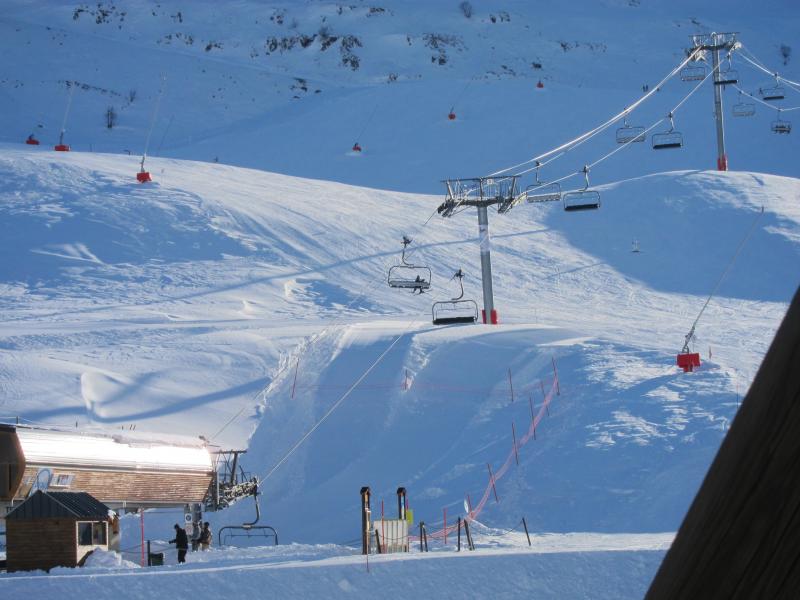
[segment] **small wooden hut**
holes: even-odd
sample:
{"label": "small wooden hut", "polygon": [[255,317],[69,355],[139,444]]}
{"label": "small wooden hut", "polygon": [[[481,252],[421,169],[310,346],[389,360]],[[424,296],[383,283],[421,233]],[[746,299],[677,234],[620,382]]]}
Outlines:
{"label": "small wooden hut", "polygon": [[38,569],[47,570],[57,566],[74,567],[82,565],[87,555],[99,548],[108,550],[111,519],[109,508],[86,492],[56,492],[39,490],[13,509],[6,517],[7,571],[34,570]]}

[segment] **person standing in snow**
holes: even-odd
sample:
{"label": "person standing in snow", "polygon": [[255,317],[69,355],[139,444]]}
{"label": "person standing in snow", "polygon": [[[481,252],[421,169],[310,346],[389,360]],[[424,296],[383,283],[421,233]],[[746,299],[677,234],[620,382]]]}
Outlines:
{"label": "person standing in snow", "polygon": [[210,523],[205,521],[202,531],[200,535],[199,542],[202,550],[205,551],[209,550],[212,540],[212,533],[210,529]]}
{"label": "person standing in snow", "polygon": [[199,549],[201,533],[202,533],[201,527],[199,521],[194,521],[192,528],[191,545],[193,553]]}
{"label": "person standing in snow", "polygon": [[189,546],[188,541],[188,537],[185,530],[175,523],[174,528],[176,532],[175,538],[169,541],[170,544],[174,543],[176,546],[178,558],[178,563],[185,563],[186,554]]}

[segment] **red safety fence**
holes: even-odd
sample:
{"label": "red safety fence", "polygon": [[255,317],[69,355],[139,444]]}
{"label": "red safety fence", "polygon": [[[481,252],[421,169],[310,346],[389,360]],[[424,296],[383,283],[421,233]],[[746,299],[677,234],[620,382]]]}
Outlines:
{"label": "red safety fence", "polygon": [[[482,511],[490,497],[493,493],[496,497],[496,484],[507,472],[512,463],[514,463],[520,449],[526,445],[531,439],[535,439],[536,430],[544,416],[549,413],[549,406],[554,396],[560,393],[558,374],[554,364],[554,376],[549,390],[545,395],[544,400],[538,411],[532,418],[528,430],[519,440],[515,440],[515,433],[512,437],[512,446],[504,463],[495,473],[489,465],[489,479],[481,499],[475,507],[469,506],[470,510],[464,520],[469,522],[475,521]],[[459,526],[457,522],[427,534],[428,539],[444,538],[456,531]],[[408,536],[413,540],[419,540],[418,536]]]}

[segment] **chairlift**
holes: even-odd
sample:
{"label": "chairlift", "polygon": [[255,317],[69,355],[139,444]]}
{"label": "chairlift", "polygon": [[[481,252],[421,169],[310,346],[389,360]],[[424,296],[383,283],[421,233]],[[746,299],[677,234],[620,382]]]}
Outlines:
{"label": "chairlift", "polygon": [[448,114],[448,119],[452,121],[452,120],[456,120],[456,114],[454,111],[454,105],[450,110]]}
{"label": "chairlift", "polygon": [[584,166],[583,171],[585,178],[585,185],[583,189],[568,192],[563,195],[563,206],[565,211],[577,211],[598,209],[600,206],[600,195],[598,191],[589,189],[589,180],[588,176],[589,170],[588,166]]}
{"label": "chairlift", "polygon": [[362,148],[358,142],[355,142],[353,146],[352,147],[352,152],[357,153],[358,153],[362,152]]}
{"label": "chairlift", "polygon": [[526,202],[531,203],[561,201],[561,192],[560,185],[557,181],[552,183],[547,183],[531,184],[526,189]]}
{"label": "chairlift", "polygon": [[714,81],[714,85],[732,85],[737,84],[739,80],[738,71],[729,67],[725,70],[720,69],[717,76]]}
{"label": "chairlift", "polygon": [[764,88],[760,90],[761,96],[764,101],[774,101],[783,100],[785,97],[785,91],[783,86],[778,85],[768,88]]}
{"label": "chairlift", "polygon": [[616,134],[616,140],[618,144],[623,144],[641,142],[645,142],[645,127],[641,126],[632,126],[628,124],[627,117],[625,117],[623,126],[617,129]]}
{"label": "chairlift", "polygon": [[654,134],[652,136],[652,148],[656,150],[664,149],[679,148],[683,147],[683,138],[681,133],[674,130],[673,114],[669,113],[668,117],[670,121],[670,127],[668,131]]}
{"label": "chairlift", "polygon": [[452,279],[458,279],[460,288],[460,295],[449,300],[445,301],[437,301],[432,306],[432,321],[434,325],[467,324],[473,324],[477,322],[478,318],[478,308],[476,302],[471,299],[464,299],[463,279],[464,275],[460,268],[454,275]]}
{"label": "chairlift", "polygon": [[542,165],[538,159],[535,163],[535,183],[528,186],[525,193],[527,202],[530,203],[561,201],[561,190],[559,182],[550,183],[541,181],[539,177],[539,170]]}
{"label": "chairlift", "polygon": [[779,134],[791,134],[791,122],[781,119],[779,110],[777,120],[773,121],[771,127],[772,132]]}
{"label": "chairlift", "polygon": [[680,79],[683,81],[696,81],[703,80],[706,75],[706,69],[704,65],[700,65],[696,66],[687,66],[680,70]]}
{"label": "chairlift", "polygon": [[743,93],[739,92],[739,102],[733,106],[732,111],[734,117],[749,117],[754,115],[756,111],[755,104],[753,103],[743,102],[741,97]]}
{"label": "chairlift", "polygon": [[38,145],[41,143],[35,138],[34,134],[30,134],[26,140],[25,143],[28,145]]}
{"label": "chairlift", "polygon": [[402,241],[403,248],[401,258],[401,263],[391,267],[389,270],[387,280],[388,285],[393,288],[408,289],[422,293],[430,287],[432,273],[430,268],[409,263],[405,260],[405,252],[407,247],[413,241],[404,235]]}

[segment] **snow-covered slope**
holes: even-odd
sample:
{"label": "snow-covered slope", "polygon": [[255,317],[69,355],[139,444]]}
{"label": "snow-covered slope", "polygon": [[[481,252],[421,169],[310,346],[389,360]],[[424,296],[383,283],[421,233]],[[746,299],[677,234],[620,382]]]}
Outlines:
{"label": "snow-covered slope", "polygon": [[[529,396],[538,406],[558,364],[562,394],[502,485],[502,501],[485,509],[489,524],[511,527],[525,515],[537,530],[661,531],[675,528],[736,407],[737,388],[743,394],[798,282],[798,181],[793,179],[745,173],[679,172],[635,179],[602,188],[604,206],[596,213],[563,213],[557,205],[520,208],[493,219],[495,298],[504,325],[436,329],[429,324],[431,301],[454,294],[449,275],[460,266],[467,272],[466,294],[479,300],[477,243],[472,218],[430,219],[439,198],[349,187],[215,165],[154,158],[160,182],[144,186],[129,182],[129,157],[5,148],[2,158],[3,249],[11,257],[3,271],[3,412],[35,421],[201,434],[224,447],[242,447],[255,429],[245,465],[263,478],[325,413],[347,395],[327,420],[262,483],[268,520],[292,539],[318,542],[351,540],[358,505],[351,497],[362,485],[372,485],[376,497],[391,502],[396,485],[406,485],[418,515],[430,522],[458,513],[466,495],[480,496],[486,486],[488,464],[501,465],[511,448],[511,426],[524,433],[530,420]],[[401,234],[415,237],[413,260],[433,267],[433,290],[420,297],[385,286],[386,268],[397,261]],[[674,366],[674,356],[704,301],[754,222],[756,227],[699,324],[697,349],[710,359],[700,373],[684,376]],[[245,502],[217,523],[249,518],[253,507]],[[641,252],[630,252],[634,237]]]}
{"label": "snow-covered slope", "polygon": [[[565,597],[639,597],[732,419],[800,279],[800,191],[797,138],[768,132],[775,111],[759,105],[755,119],[727,119],[736,90],[724,91],[730,173],[711,172],[716,156],[710,86],[701,87],[675,114],[686,145],[680,152],[653,152],[648,143],[633,144],[591,169],[591,183],[601,192],[602,208],[592,213],[564,213],[557,204],[518,206],[506,215],[490,214],[495,298],[502,325],[433,328],[430,303],[458,294],[451,273],[464,269],[466,295],[481,304],[477,228],[472,211],[444,220],[436,214],[443,176],[475,176],[520,162],[593,127],[637,98],[682,59],[690,32],[737,30],[748,51],[797,81],[795,59],[780,48],[797,46],[798,12],[790,2],[728,3],[724,12],[690,3],[582,2],[561,4],[473,2],[469,18],[456,2],[234,4],[14,2],[0,16],[0,42],[6,58],[0,94],[0,414],[46,424],[201,435],[224,448],[248,448],[244,467],[261,478],[263,520],[279,529],[282,542],[342,543],[358,537],[358,488],[371,485],[375,512],[383,502],[391,516],[396,486],[407,486],[415,518],[438,530],[487,494],[488,469],[500,470],[553,386],[556,365],[559,390],[535,431],[503,473],[479,517],[481,548],[504,545],[491,536],[518,526],[523,515],[534,532],[598,532],[612,534],[606,542],[585,534],[577,548],[565,537],[532,563],[516,538],[497,568],[482,560],[452,561],[446,579],[416,588],[433,593],[458,589],[485,568],[484,595],[535,591]],[[228,571],[253,571],[246,585],[261,590],[268,575],[281,591],[314,580],[307,594],[365,592],[361,562],[336,558],[345,548],[304,547],[215,556],[193,585],[232,586]],[[401,236],[413,237],[410,259],[433,269],[433,289],[421,296],[387,288],[387,269],[399,261]],[[543,178],[562,177],[618,148],[612,128],[543,168]],[[730,266],[696,331],[704,367],[688,376],[674,366],[675,355],[706,297]],[[648,125],[678,104],[692,86],[673,79],[631,116],[631,123]],[[156,105],[161,72],[167,77],[146,160],[155,183],[139,186],[134,179]],[[409,575],[437,569],[410,561],[389,562],[380,585],[391,591]],[[163,540],[180,514],[164,510],[147,515],[147,538]],[[66,124],[71,153],[53,153],[68,97],[66,81],[77,82]],[[215,527],[252,520],[252,502],[209,517]],[[131,575],[113,584],[147,595],[162,577]],[[747,91],[770,81],[734,56]],[[14,578],[21,594],[42,588],[34,579]],[[125,520],[126,538],[138,544],[138,521]],[[86,579],[47,583],[63,594]],[[32,130],[44,142],[38,149],[20,144]],[[520,587],[502,587],[520,569],[527,575]],[[662,533],[658,539],[623,540],[621,535]],[[800,96],[789,89],[783,107],[800,106]],[[109,106],[118,114],[112,130],[103,122]],[[271,562],[307,563],[294,573]]]}
{"label": "snow-covered slope", "polygon": [[[644,83],[653,86],[683,58],[690,34],[737,30],[747,50],[790,79],[800,80],[796,59],[798,12],[793,2],[769,0],[754,10],[751,2],[727,2],[723,9],[686,2],[581,1],[548,5],[512,0],[502,3],[475,1],[468,19],[455,1],[315,2],[236,3],[222,6],[214,2],[19,2],[13,0],[0,20],[0,30],[5,60],[0,97],[0,134],[5,141],[20,143],[33,131],[49,146],[57,142],[68,101],[66,82],[78,82],[66,123],[66,141],[77,150],[143,153],[163,74],[167,81],[149,147],[150,154],[226,163],[315,178],[404,191],[439,192],[442,177],[480,175],[533,156],[605,120],[641,95]],[[638,144],[592,171],[595,184],[674,169],[715,168],[716,154],[711,85],[707,84],[675,113],[676,127],[686,135],[683,151],[656,154]],[[773,135],[768,129],[777,112],[759,104],[755,118],[731,118],[730,107],[740,100],[731,86],[724,92],[730,164],[736,169],[796,176],[789,157],[798,155],[798,137]],[[631,124],[649,125],[667,114],[694,85],[675,79],[631,115]],[[544,174],[550,179],[575,171],[614,148],[613,129],[548,168]],[[752,93],[774,81],[734,54],[743,89]],[[800,93],[790,89],[780,107],[800,105]],[[110,106],[117,115],[117,125],[108,130],[105,116]],[[357,140],[365,150],[358,158],[348,151]],[[446,119],[452,106],[458,119]],[[780,48],[790,48],[787,61]]]}

